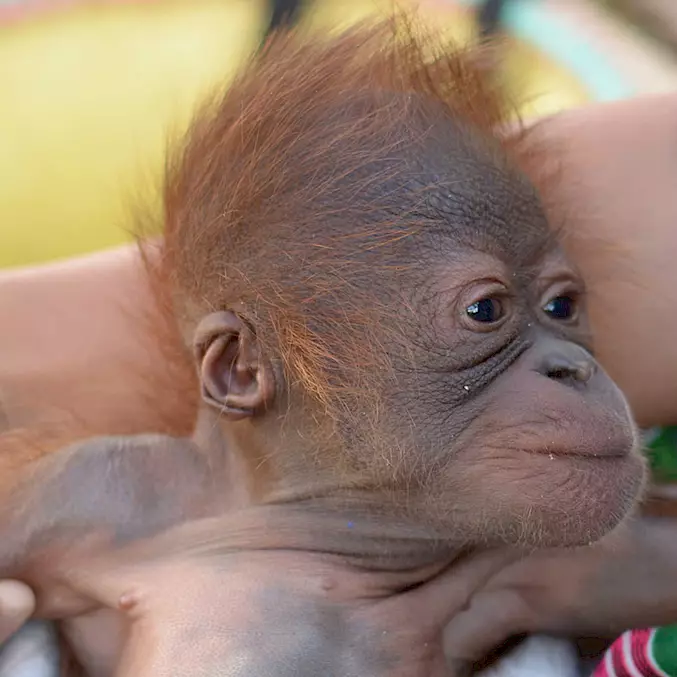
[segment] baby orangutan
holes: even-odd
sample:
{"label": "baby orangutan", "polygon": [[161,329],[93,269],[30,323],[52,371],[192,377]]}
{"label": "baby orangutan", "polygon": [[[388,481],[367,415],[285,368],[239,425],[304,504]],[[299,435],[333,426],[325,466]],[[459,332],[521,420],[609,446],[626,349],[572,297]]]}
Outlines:
{"label": "baby orangutan", "polygon": [[89,676],[443,677],[452,673],[443,649],[443,627],[492,573],[524,549],[590,544],[614,529],[631,509],[643,484],[643,465],[625,398],[596,362],[588,344],[582,283],[562,252],[534,188],[520,170],[520,146],[502,140],[503,107],[465,53],[427,51],[433,41],[396,36],[389,24],[358,28],[322,41],[280,36],[252,61],[224,96],[201,110],[165,180],[165,244],[148,271],[173,300],[173,316],[192,344],[202,402],[192,440],[153,436],[93,439],[45,458],[15,487],[3,505],[0,576],[21,579],[37,590],[39,617],[59,620],[67,642]]}

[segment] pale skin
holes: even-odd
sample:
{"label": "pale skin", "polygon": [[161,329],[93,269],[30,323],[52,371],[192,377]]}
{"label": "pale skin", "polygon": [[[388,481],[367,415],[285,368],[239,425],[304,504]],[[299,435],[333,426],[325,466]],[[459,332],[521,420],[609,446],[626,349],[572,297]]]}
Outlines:
{"label": "pale skin", "polygon": [[[593,107],[561,116],[543,126],[563,147],[565,177],[575,183],[575,195],[569,196],[571,207],[565,226],[571,237],[568,247],[590,288],[590,309],[599,359],[624,390],[641,425],[677,423],[677,372],[677,319],[672,311],[677,305],[677,270],[674,265],[676,208],[672,192],[677,163],[670,141],[676,132],[677,94]],[[126,425],[132,413],[140,427],[152,420],[147,395],[134,390],[99,388],[93,407],[92,384],[105,383],[146,355],[129,323],[137,313],[143,314],[136,255],[132,249],[122,249],[66,264],[25,271],[3,273],[0,277],[0,317],[7,317],[0,340],[0,369],[8,426],[25,425],[73,411],[96,428],[98,412],[114,413]],[[552,591],[562,588],[560,578],[532,602],[539,612],[528,615],[522,609],[523,596],[517,595],[519,609],[487,634],[493,643],[514,632],[563,629],[573,634],[595,631],[604,623],[615,631],[629,624],[650,624],[677,619],[672,602],[663,598],[668,588],[657,585],[661,575],[667,581],[677,568],[677,553],[670,553],[674,528],[669,524],[646,529],[640,552],[623,571],[622,590],[636,589],[628,581],[646,581],[647,571],[637,564],[649,558],[664,565],[650,574],[656,588],[641,586],[635,597],[614,609],[611,620],[602,611],[600,624],[581,628],[576,615],[567,617]],[[512,568],[498,574],[467,612],[464,623],[451,624],[447,637],[451,653],[473,623],[472,613],[482,613],[483,622],[492,617],[492,592],[519,590],[520,568]],[[32,612],[33,599],[29,589],[7,581],[0,585],[0,607],[3,611],[0,635],[9,636]],[[606,581],[604,555],[596,564],[587,556],[566,567],[577,589],[585,590],[597,574]],[[650,595],[661,595],[666,605],[660,616]],[[596,600],[598,609],[616,597],[617,590]],[[129,308],[130,298],[140,306],[129,316],[119,311]],[[472,659],[491,646],[468,650]],[[653,614],[642,614],[642,603],[654,609]],[[37,403],[26,409],[25,402]]]}

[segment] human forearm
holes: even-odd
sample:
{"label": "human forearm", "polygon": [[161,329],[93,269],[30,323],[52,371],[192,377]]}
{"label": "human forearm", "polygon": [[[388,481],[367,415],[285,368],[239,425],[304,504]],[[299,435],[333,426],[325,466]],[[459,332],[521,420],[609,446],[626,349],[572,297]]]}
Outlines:
{"label": "human forearm", "polygon": [[154,349],[150,327],[153,300],[137,248],[129,246],[59,263],[22,270],[0,272],[0,376],[0,403],[5,407],[6,426],[29,428],[45,424],[72,425],[89,433],[129,433],[170,428],[169,432],[184,432],[187,426],[172,387],[167,387],[167,367],[162,352]]}
{"label": "human forearm", "polygon": [[[641,425],[677,423],[677,268],[675,264],[677,207],[672,190],[677,172],[677,153],[670,145],[677,116],[677,93],[591,107],[561,114],[539,126],[561,170],[561,197],[567,246],[588,283],[595,344],[601,361],[623,388]],[[96,428],[114,426],[126,433],[156,427],[177,418],[173,402],[167,403],[161,383],[165,369],[160,352],[149,350],[140,321],[153,305],[135,246],[131,246],[72,261],[28,270],[0,273],[0,391],[14,424],[51,416],[54,410],[75,411]],[[113,388],[113,382],[128,384]]]}
{"label": "human forearm", "polygon": [[587,283],[594,341],[599,359],[627,394],[636,417],[641,425],[663,425],[677,422],[677,266],[675,260],[677,249],[677,202],[674,195],[674,186],[677,179],[677,92],[664,95],[598,105],[560,114],[542,124],[540,130],[556,163],[556,193],[560,208],[554,224],[563,228],[565,244]]}

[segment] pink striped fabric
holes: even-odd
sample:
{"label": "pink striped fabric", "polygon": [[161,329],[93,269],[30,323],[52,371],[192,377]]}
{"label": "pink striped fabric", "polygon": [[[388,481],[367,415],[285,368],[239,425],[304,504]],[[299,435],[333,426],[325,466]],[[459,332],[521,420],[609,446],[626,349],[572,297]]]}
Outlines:
{"label": "pink striped fabric", "polygon": [[592,677],[671,677],[658,666],[653,656],[652,643],[655,633],[655,629],[630,630],[618,638],[607,651],[603,660],[593,673]]}

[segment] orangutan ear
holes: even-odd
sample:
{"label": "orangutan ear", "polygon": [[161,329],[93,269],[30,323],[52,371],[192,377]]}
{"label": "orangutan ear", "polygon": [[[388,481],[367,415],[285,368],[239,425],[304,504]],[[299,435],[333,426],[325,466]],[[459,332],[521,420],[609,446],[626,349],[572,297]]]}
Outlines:
{"label": "orangutan ear", "polygon": [[203,400],[233,420],[254,416],[271,405],[275,394],[274,376],[271,366],[261,353],[260,347],[252,330],[237,314],[231,311],[221,311],[206,315],[198,325],[194,340],[194,352],[197,364]]}

